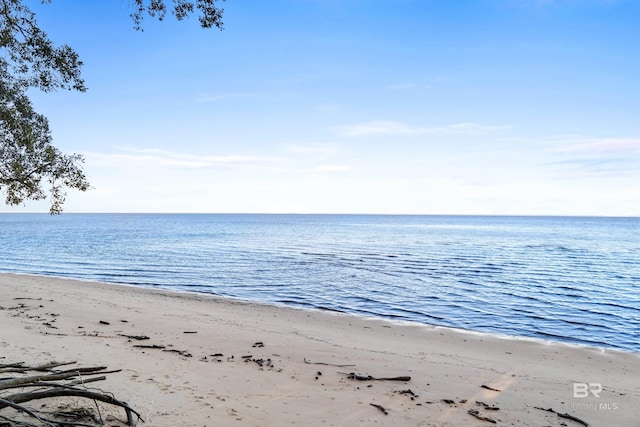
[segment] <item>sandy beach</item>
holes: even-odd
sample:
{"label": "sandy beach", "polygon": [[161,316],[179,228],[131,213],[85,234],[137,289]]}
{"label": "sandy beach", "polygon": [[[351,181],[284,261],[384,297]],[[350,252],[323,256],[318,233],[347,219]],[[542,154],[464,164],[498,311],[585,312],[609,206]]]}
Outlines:
{"label": "sandy beach", "polygon": [[246,302],[210,296],[37,276],[2,274],[0,278],[0,364],[23,362],[34,365],[51,361],[75,361],[84,366],[102,365],[121,371],[111,374],[98,386],[133,406],[150,426],[279,426],[288,425],[325,426],[367,425],[390,426],[607,426],[640,427],[636,404],[640,399],[640,354],[497,336],[422,325]]}

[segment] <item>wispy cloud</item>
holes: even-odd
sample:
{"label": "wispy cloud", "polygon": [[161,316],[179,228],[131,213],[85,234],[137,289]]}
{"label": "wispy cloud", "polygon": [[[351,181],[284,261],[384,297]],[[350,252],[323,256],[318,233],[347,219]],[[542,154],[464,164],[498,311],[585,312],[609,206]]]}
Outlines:
{"label": "wispy cloud", "polygon": [[558,146],[555,151],[566,153],[571,153],[592,155],[615,154],[625,154],[640,153],[640,138],[584,138],[577,136],[568,136],[558,141]]}
{"label": "wispy cloud", "polygon": [[278,158],[272,157],[237,155],[229,155],[215,156],[173,152],[160,149],[150,148],[117,147],[120,152],[114,153],[100,153],[90,152],[85,154],[88,159],[92,159],[106,163],[118,164],[127,163],[133,163],[144,166],[156,166],[195,169],[245,165],[256,165],[273,162],[278,160]]}
{"label": "wispy cloud", "polygon": [[510,126],[497,126],[483,125],[475,123],[461,123],[435,127],[428,127],[411,125],[403,122],[389,121],[369,121],[350,125],[338,126],[332,129],[340,136],[352,137],[370,135],[409,135],[432,134],[482,134],[490,132],[502,131],[510,129]]}
{"label": "wispy cloud", "polygon": [[327,155],[336,154],[340,152],[340,148],[335,144],[317,144],[309,145],[297,144],[293,144],[287,147],[287,151],[291,153],[300,154],[318,154]]}
{"label": "wispy cloud", "polygon": [[550,164],[560,170],[565,176],[572,177],[624,177],[636,175],[640,172],[640,138],[590,138],[571,135],[560,137],[551,142],[552,147],[551,151],[561,158]]}
{"label": "wispy cloud", "polygon": [[351,166],[339,164],[326,164],[324,165],[318,165],[313,168],[314,173],[315,172],[324,173],[332,173],[343,172],[347,171],[351,169]]}
{"label": "wispy cloud", "polygon": [[603,159],[578,159],[566,160],[550,163],[550,165],[557,168],[565,178],[572,178],[589,177],[593,178],[620,177],[630,177],[637,173],[637,165],[634,165],[634,162],[627,159],[615,158],[607,158]]}

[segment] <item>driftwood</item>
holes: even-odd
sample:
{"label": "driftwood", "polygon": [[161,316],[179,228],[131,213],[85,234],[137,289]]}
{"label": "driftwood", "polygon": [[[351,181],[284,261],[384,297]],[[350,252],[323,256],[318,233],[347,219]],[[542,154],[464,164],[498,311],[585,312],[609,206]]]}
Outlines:
{"label": "driftwood", "polygon": [[386,415],[388,415],[388,411],[382,406],[378,404],[372,403],[369,404],[374,407],[375,407],[385,414]]}
{"label": "driftwood", "polygon": [[556,411],[551,408],[546,409],[541,407],[533,407],[536,409],[553,413],[555,413],[558,417],[571,420],[576,422],[586,427],[589,427],[589,424],[587,422],[567,413],[560,413]]}
{"label": "driftwood", "polygon": [[[161,350],[165,352],[175,353],[180,355],[184,357],[192,357],[192,354],[185,350],[171,349],[167,349],[166,346],[153,344],[154,345],[136,345],[132,346],[135,348],[148,349],[157,349]],[[147,338],[143,338],[141,339],[145,339]]]}
{"label": "driftwood", "polygon": [[144,340],[149,340],[150,338],[149,336],[143,335],[133,335],[119,334],[120,336],[128,338],[134,340],[139,340],[137,341]]}
{"label": "driftwood", "polygon": [[373,380],[382,381],[401,381],[406,382],[411,380],[410,376],[386,377],[374,377],[369,375],[365,376],[360,375],[353,373],[346,374],[348,379],[356,380],[361,381],[375,381]]}
{"label": "driftwood", "polygon": [[164,349],[167,347],[163,345],[157,345],[153,344],[155,345],[134,345],[133,348],[152,349]]}
{"label": "driftwood", "polygon": [[0,373],[4,373],[13,372],[17,373],[20,372],[22,373],[30,371],[36,371],[45,372],[51,369],[56,367],[74,364],[76,362],[68,362],[64,363],[56,362],[50,362],[45,364],[44,364],[33,367],[28,367],[24,366],[24,363],[20,363],[4,364],[0,365]]}
{"label": "driftwood", "polygon": [[475,403],[480,406],[481,406],[486,410],[491,410],[495,411],[500,410],[500,408],[494,405],[490,405],[484,402],[480,401],[476,401]]}
{"label": "driftwood", "polygon": [[303,359],[305,364],[309,364],[320,365],[338,367],[354,367],[357,365],[353,364],[335,364],[320,362],[314,362],[308,361],[305,359]]}
{"label": "driftwood", "polygon": [[476,409],[470,409],[466,412],[469,414],[482,421],[486,421],[490,423],[496,424],[498,422],[492,418],[481,415],[479,411]]}
{"label": "driftwood", "polygon": [[[74,369],[60,370],[55,368],[76,363],[72,362],[66,363],[52,362],[32,367],[19,363],[0,365],[0,374],[10,373],[14,376],[0,378],[0,419],[4,420],[0,425],[43,426],[53,427],[62,426],[102,426],[106,424],[99,414],[98,402],[122,408],[126,415],[126,426],[135,427],[137,420],[143,421],[141,416],[125,402],[121,401],[110,395],[96,389],[89,389],[85,384],[106,380],[106,375],[120,371],[108,371],[106,367],[82,367]],[[64,402],[58,398],[86,399],[98,408],[98,418],[89,407],[75,406],[71,409],[62,405],[56,411],[53,407]],[[28,403],[56,398],[53,404],[42,404],[40,410],[22,405]],[[6,408],[15,410],[7,413]],[[53,408],[45,410],[41,408]]]}

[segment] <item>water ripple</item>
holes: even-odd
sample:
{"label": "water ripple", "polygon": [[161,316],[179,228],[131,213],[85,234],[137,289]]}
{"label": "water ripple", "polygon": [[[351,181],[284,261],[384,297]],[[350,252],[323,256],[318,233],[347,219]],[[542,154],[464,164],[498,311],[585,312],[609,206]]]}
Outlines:
{"label": "water ripple", "polygon": [[191,291],[304,307],[516,335],[639,351],[640,321],[640,226],[638,218],[440,217],[423,216],[211,215],[68,215],[58,216],[9,214],[0,216],[0,271],[41,274]]}

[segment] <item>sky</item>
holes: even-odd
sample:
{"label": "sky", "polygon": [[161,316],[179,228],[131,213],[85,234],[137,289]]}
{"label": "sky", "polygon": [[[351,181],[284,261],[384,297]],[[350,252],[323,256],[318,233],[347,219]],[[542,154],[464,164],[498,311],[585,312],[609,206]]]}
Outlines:
{"label": "sky", "polygon": [[[640,216],[640,0],[228,0],[223,3],[225,30],[201,29],[195,17],[179,23],[170,15],[161,23],[147,17],[143,32],[133,30],[131,1],[55,1],[46,5],[28,0],[41,26],[56,43],[72,45],[82,59],[87,92],[30,93],[36,110],[49,118],[54,144],[64,152],[84,155],[85,170],[93,188],[85,193],[69,190],[65,212],[312,213]],[[0,206],[2,212],[48,212],[47,200],[14,208]]]}

